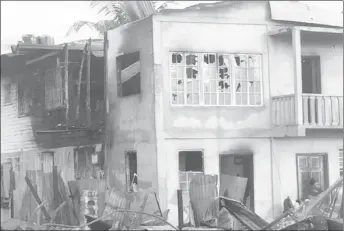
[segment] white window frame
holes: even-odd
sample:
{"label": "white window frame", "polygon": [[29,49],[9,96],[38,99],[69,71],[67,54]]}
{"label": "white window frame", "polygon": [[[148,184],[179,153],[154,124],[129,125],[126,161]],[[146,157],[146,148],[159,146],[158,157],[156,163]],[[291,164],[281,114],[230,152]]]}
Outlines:
{"label": "white window frame", "polygon": [[[263,55],[260,53],[241,53],[201,52],[172,51],[169,51],[169,68],[170,90],[169,94],[170,102],[171,106],[176,107],[186,107],[184,106],[193,107],[260,107],[264,106],[264,100],[263,77],[262,73],[263,69]],[[220,93],[218,89],[219,75],[218,55],[227,55],[231,56],[235,55],[256,56],[260,56],[259,60],[260,66],[259,65],[260,99],[260,104],[251,105],[253,104],[240,105],[236,104],[236,88],[235,90],[237,80],[235,76],[235,69],[230,66],[231,82],[231,104],[229,105],[219,103],[219,99]],[[216,69],[217,69],[216,74],[216,104],[205,104],[204,98],[205,94],[204,87],[203,64],[201,61],[205,54],[211,55],[215,55]],[[189,54],[193,54],[198,56],[198,61],[197,65],[198,67],[199,85],[200,85],[198,95],[199,93],[199,104],[187,104],[187,83],[185,74],[186,66],[186,61],[185,57]],[[184,73],[183,77],[184,85],[184,104],[174,104],[173,99],[172,92],[174,92],[172,88],[172,70],[173,66],[184,66]],[[183,57],[182,64],[172,64],[172,54],[177,54],[175,53],[181,54]],[[250,94],[258,94],[255,92],[249,92],[247,89],[247,100],[249,104]],[[246,68],[248,74],[249,68]]]}

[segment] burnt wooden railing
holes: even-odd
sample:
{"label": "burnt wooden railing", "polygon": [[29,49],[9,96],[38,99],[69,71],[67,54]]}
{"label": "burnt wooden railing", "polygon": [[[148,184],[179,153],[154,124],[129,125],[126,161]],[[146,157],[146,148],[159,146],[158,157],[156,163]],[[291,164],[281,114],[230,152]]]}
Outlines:
{"label": "burnt wooden railing", "polygon": [[315,94],[302,94],[302,113],[298,115],[302,117],[302,124],[297,124],[296,122],[298,118],[296,118],[295,107],[295,101],[296,99],[294,95],[288,95],[272,97],[272,117],[274,126],[293,126],[298,125],[310,128],[337,128],[343,127],[343,96],[334,96]]}

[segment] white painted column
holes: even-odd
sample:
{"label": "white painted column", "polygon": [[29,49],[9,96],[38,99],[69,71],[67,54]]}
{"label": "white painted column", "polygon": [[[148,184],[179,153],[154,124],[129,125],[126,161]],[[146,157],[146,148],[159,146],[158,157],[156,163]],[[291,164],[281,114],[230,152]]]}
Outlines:
{"label": "white painted column", "polygon": [[302,97],[302,69],[301,48],[301,41],[300,30],[298,29],[293,28],[292,33],[292,47],[293,51],[294,69],[294,81],[295,103],[295,111],[296,125],[299,126],[303,125],[303,118]]}

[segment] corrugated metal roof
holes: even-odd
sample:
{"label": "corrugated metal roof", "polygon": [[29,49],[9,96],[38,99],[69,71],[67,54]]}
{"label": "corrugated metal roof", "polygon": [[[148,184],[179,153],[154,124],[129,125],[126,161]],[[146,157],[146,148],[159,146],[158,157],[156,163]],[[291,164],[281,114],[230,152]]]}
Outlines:
{"label": "corrugated metal roof", "polygon": [[[59,50],[63,50],[65,45],[66,44],[55,45],[51,45],[33,44],[29,44],[19,43],[16,45],[12,45],[11,47],[13,55],[14,54],[18,54],[27,53],[40,50],[52,50],[50,51]],[[103,43],[98,42],[96,43],[92,43],[91,48],[92,54],[97,57],[103,57],[104,55],[103,47]],[[82,51],[84,50],[85,44],[69,44],[69,45],[68,49],[74,51],[78,51],[76,50]]]}
{"label": "corrugated metal roof", "polygon": [[328,26],[339,27],[343,27],[343,14],[340,12],[333,11],[318,7],[319,6],[311,6],[307,4],[296,1],[269,1],[271,16],[271,20],[297,22],[312,24]]}
{"label": "corrugated metal roof", "polygon": [[[313,6],[297,1],[268,1],[271,15],[271,20],[279,21],[294,22],[303,23],[326,26],[339,27],[343,27],[343,13],[322,8],[317,6]],[[228,6],[234,4],[242,3],[244,1],[217,1],[212,3],[197,3],[181,8],[180,5],[172,4],[167,6],[165,10],[160,11],[160,13],[180,12],[190,10],[200,10],[223,7]]]}

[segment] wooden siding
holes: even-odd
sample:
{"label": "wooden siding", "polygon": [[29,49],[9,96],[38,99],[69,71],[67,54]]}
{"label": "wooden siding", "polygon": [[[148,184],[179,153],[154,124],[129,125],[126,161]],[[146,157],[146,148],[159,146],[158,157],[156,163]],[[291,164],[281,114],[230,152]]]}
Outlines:
{"label": "wooden siding", "polygon": [[[29,116],[18,117],[18,104],[17,83],[16,79],[10,79],[10,77],[5,77],[7,78],[2,78],[1,83],[11,83],[11,103],[4,105],[2,101],[1,106],[1,153],[8,153],[19,152],[22,150],[33,150],[37,149],[37,145],[35,142],[34,135],[32,130],[31,121]],[[3,100],[3,91],[1,91],[1,97]]]}

